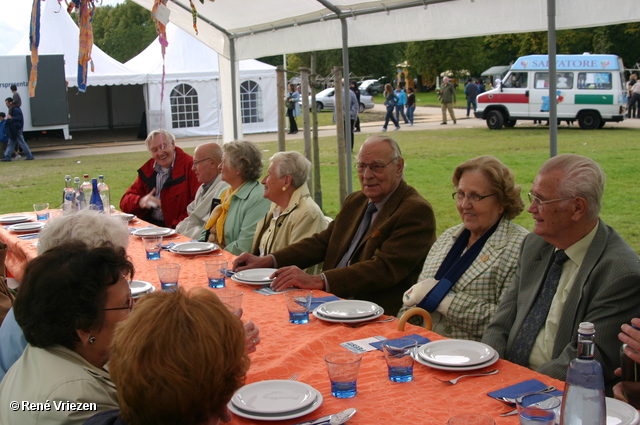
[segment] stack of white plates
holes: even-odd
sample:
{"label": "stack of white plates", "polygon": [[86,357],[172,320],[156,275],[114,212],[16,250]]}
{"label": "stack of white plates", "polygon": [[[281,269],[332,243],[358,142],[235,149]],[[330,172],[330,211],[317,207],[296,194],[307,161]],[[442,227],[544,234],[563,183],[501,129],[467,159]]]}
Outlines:
{"label": "stack of white plates", "polygon": [[149,228],[143,228],[135,230],[132,234],[139,237],[150,236],[169,236],[177,233],[176,232],[175,229],[159,227],[151,227]]}
{"label": "stack of white plates", "polygon": [[480,369],[492,365],[499,359],[499,354],[491,347],[478,341],[460,340],[452,339],[450,340],[441,340],[428,343],[418,348],[414,354],[414,359],[420,363],[436,369],[451,371],[464,371]]}
{"label": "stack of white plates", "polygon": [[45,222],[26,222],[24,223],[14,224],[8,227],[8,230],[19,233],[30,232],[37,232],[41,230],[45,226]]}
{"label": "stack of white plates", "polygon": [[133,221],[137,219],[137,216],[133,214],[123,213],[121,214],[114,215],[117,217],[125,221],[129,222]]}
{"label": "stack of white plates", "polygon": [[330,322],[336,322],[355,323],[367,321],[380,317],[384,313],[384,309],[378,305],[372,302],[359,300],[339,300],[328,302],[320,305],[313,313],[318,319]]}
{"label": "stack of white plates", "polygon": [[155,291],[155,287],[148,282],[139,280],[134,280],[129,282],[132,297],[137,298],[145,294],[151,293]]}
{"label": "stack of white plates", "polygon": [[0,217],[0,224],[13,224],[20,223],[28,221],[32,221],[33,217],[26,215],[8,215],[6,216]]}
{"label": "stack of white plates", "polygon": [[271,284],[274,280],[269,277],[278,270],[274,268],[257,268],[241,271],[236,273],[230,278],[236,282],[251,286],[262,286]]}
{"label": "stack of white plates", "polygon": [[220,249],[220,247],[214,243],[204,242],[186,242],[173,245],[169,250],[170,251],[178,254],[185,255],[200,255],[210,253]]}
{"label": "stack of white plates", "polygon": [[229,409],[237,415],[251,419],[270,421],[279,421],[301,417],[316,410],[323,403],[323,397],[317,390],[305,383],[289,380],[269,380],[249,384],[239,389],[228,404]]}

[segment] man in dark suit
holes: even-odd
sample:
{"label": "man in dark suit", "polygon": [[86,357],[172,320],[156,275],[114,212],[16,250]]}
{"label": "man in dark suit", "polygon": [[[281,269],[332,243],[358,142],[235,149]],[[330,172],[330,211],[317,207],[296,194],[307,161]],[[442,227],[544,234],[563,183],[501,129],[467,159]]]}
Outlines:
{"label": "man in dark suit", "polygon": [[619,365],[620,342],[616,339],[621,326],[640,314],[640,268],[637,255],[615,230],[598,217],[605,180],[604,172],[592,159],[568,154],[552,158],[544,163],[535,179],[529,196],[531,203],[529,210],[535,221],[534,232],[527,236],[522,247],[513,283],[504,294],[495,316],[485,332],[482,341],[494,347],[501,357],[564,381],[569,362],[577,356],[577,330],[580,322],[592,322],[596,329],[596,359],[602,364],[608,392],[614,383],[614,371]]}
{"label": "man in dark suit", "polygon": [[[416,282],[427,254],[435,239],[435,218],[430,204],[413,188],[403,180],[404,161],[397,143],[391,138],[384,136],[372,136],[366,140],[359,151],[356,166],[362,190],[351,194],[345,201],[336,219],[323,231],[265,257],[258,257],[245,253],[239,256],[233,264],[236,271],[261,267],[280,267],[272,284],[274,290],[281,291],[292,286],[310,289],[321,289],[345,298],[350,297],[372,301],[382,306],[386,314],[395,315],[399,308],[402,294]],[[323,274],[309,275],[300,270],[323,262]]]}

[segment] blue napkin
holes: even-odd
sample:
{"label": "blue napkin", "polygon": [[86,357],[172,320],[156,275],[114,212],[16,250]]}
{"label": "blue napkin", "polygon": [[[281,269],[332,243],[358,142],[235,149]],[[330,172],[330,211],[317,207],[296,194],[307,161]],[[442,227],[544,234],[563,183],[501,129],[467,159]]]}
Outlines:
{"label": "blue napkin", "polygon": [[23,240],[27,240],[32,239],[39,238],[39,234],[31,234],[27,235],[20,235],[17,237]]}
{"label": "blue napkin", "polygon": [[[416,334],[412,334],[412,335],[403,336],[400,338],[408,338],[416,340],[419,346],[423,345],[431,341],[427,338]],[[384,351],[382,347],[382,344],[386,341],[384,340],[376,342],[374,342],[370,343],[370,345],[376,348],[381,351]]]}
{"label": "blue napkin", "polygon": [[340,298],[336,296],[328,296],[324,297],[313,297],[311,303],[310,307],[310,311],[314,310],[321,305],[327,302],[332,301],[340,300]]}
{"label": "blue napkin", "polygon": [[164,250],[169,250],[175,246],[175,243],[171,242],[169,242],[169,243],[161,245],[161,248]]}
{"label": "blue napkin", "polygon": [[[515,398],[522,394],[540,391],[548,387],[548,385],[542,382],[535,379],[529,379],[531,380],[524,381],[517,384],[512,385],[505,388],[490,392],[487,395],[494,398],[502,397]],[[561,391],[557,390],[550,393],[549,394],[557,396],[564,393]]]}

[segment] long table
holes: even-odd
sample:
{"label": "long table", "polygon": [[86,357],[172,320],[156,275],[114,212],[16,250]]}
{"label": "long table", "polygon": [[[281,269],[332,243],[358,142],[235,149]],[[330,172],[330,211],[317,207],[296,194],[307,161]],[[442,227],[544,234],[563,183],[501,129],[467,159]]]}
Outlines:
{"label": "long table", "polygon": [[[381,351],[376,350],[363,354],[358,381],[358,394],[350,399],[338,399],[330,395],[330,385],[323,357],[330,352],[344,350],[339,343],[376,336],[392,338],[415,334],[434,340],[445,339],[436,333],[408,324],[404,331],[397,330],[398,321],[370,324],[354,329],[338,323],[328,323],[312,317],[306,325],[289,324],[288,314],[282,294],[268,296],[255,292],[254,288],[242,285],[227,278],[227,287],[243,291],[243,320],[252,320],[260,329],[261,342],[251,356],[251,366],[246,379],[247,383],[273,379],[288,379],[294,372],[299,374],[298,380],[314,387],[323,395],[324,401],[317,410],[303,417],[277,422],[283,424],[292,424],[341,411],[352,406],[359,411],[348,423],[355,425],[382,423],[417,424],[445,424],[451,416],[461,413],[481,413],[491,417],[499,424],[518,424],[517,416],[502,417],[498,416],[512,408],[486,395],[486,393],[533,378],[562,389],[564,383],[502,359],[484,370],[496,368],[501,371],[495,375],[462,379],[457,385],[451,385],[440,382],[433,378],[450,379],[465,373],[436,370],[417,363],[414,368],[414,380],[407,383],[395,383],[388,380],[386,364]],[[203,262],[211,256],[184,256],[163,250],[160,261],[146,260],[144,248],[140,238],[132,236],[128,250],[135,266],[135,278],[150,282],[160,291],[155,265],[174,261],[182,264],[179,285],[190,289],[198,287],[209,288]],[[9,245],[7,265],[15,276],[20,279],[27,261],[36,256],[35,239],[24,241],[0,226],[0,239]],[[264,422],[234,416],[231,424],[255,424]],[[235,256],[223,250],[218,257],[232,261]],[[131,223],[129,227],[147,227],[148,223],[139,220]],[[177,234],[170,242],[184,242],[189,239]],[[321,291],[314,291],[314,296],[326,296],[331,294]]]}

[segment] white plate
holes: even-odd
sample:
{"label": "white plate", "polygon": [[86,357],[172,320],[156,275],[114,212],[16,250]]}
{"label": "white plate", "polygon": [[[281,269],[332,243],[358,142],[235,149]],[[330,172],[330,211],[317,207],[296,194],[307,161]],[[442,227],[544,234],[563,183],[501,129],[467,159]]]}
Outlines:
{"label": "white plate", "polygon": [[235,281],[235,282],[250,286],[263,287],[261,286],[270,285],[273,281],[274,280],[269,280],[257,282],[251,281],[246,281],[236,278],[235,274],[231,276],[231,280]]}
{"label": "white plate", "polygon": [[145,281],[138,280],[134,280],[129,282],[129,284],[132,296],[134,296],[147,292],[152,292],[154,287],[153,286],[153,285]]}
{"label": "white plate", "polygon": [[235,273],[234,276],[238,279],[244,282],[252,282],[256,283],[263,282],[269,283],[274,280],[269,277],[278,270],[277,269],[271,268],[257,268],[255,269],[245,270]]}
{"label": "white plate", "polygon": [[319,312],[319,308],[313,311],[312,314],[319,319],[324,321],[338,323],[357,323],[364,322],[378,318],[384,314],[384,309],[380,307],[374,315],[362,318],[336,318],[325,316]]}
{"label": "white plate", "polygon": [[309,405],[301,409],[295,411],[278,414],[266,414],[247,412],[235,406],[231,400],[227,405],[230,411],[237,415],[245,418],[266,421],[280,421],[297,418],[311,413],[319,408],[323,401],[323,397],[320,392],[314,389],[316,396],[315,400]]}
{"label": "white plate", "polygon": [[420,349],[424,347],[424,345],[418,348],[414,353],[412,357],[419,363],[432,368],[440,370],[460,372],[461,371],[469,371],[481,369],[492,365],[499,360],[499,355],[496,351],[493,358],[486,362],[481,364],[469,366],[447,366],[441,365],[427,361],[421,356],[417,353]]}
{"label": "white plate", "polygon": [[640,421],[640,413],[632,406],[619,400],[608,397],[606,397],[606,415],[607,413],[606,425],[637,425]]}
{"label": "white plate", "polygon": [[312,404],[316,397],[317,391],[309,385],[302,382],[290,380],[268,380],[248,384],[236,391],[231,400],[232,404],[246,412],[270,415],[288,413],[298,410],[303,409]]}
{"label": "white plate", "polygon": [[28,223],[23,223],[11,225],[8,229],[11,231],[16,232],[27,232],[38,231],[42,229],[45,225],[45,223],[41,222],[26,222]]}
{"label": "white plate", "polygon": [[9,216],[0,217],[0,224],[10,224],[19,223],[27,221],[32,221],[33,217],[25,215],[7,215]]}
{"label": "white plate", "polygon": [[374,316],[381,307],[376,304],[368,301],[354,300],[337,300],[325,303],[318,307],[319,312],[325,317],[338,318],[342,319],[347,318],[362,318]]}
{"label": "white plate", "polygon": [[137,219],[137,216],[133,214],[130,214],[125,213],[121,214],[115,215],[117,217],[128,222],[133,221]]}
{"label": "white plate", "polygon": [[186,242],[184,243],[175,244],[170,250],[172,252],[183,255],[196,255],[208,253],[218,250],[220,247],[214,243],[202,242]]}
{"label": "white plate", "polygon": [[424,358],[427,362],[448,366],[471,366],[481,364],[486,362],[493,358],[495,354],[495,350],[488,345],[475,341],[451,339],[453,340],[440,340],[425,344],[417,353]]}
{"label": "white plate", "polygon": [[135,230],[132,234],[139,237],[148,236],[169,236],[174,234],[177,232],[173,229],[160,227],[155,227],[153,228],[143,228]]}

